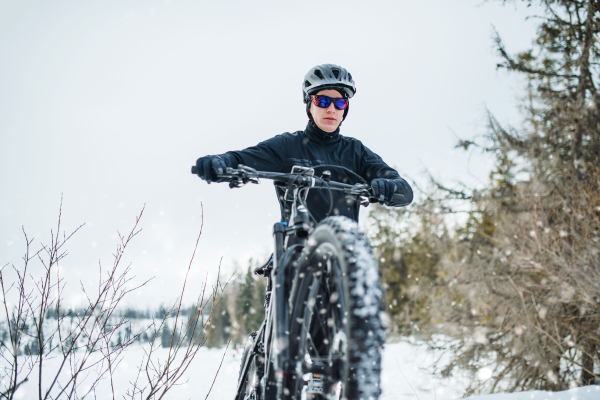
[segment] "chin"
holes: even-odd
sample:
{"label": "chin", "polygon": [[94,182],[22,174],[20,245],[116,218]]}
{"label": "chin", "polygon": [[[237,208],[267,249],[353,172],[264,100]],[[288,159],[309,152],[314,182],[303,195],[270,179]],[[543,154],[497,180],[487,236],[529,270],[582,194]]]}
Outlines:
{"label": "chin", "polygon": [[324,125],[320,128],[324,131],[330,133],[336,130],[338,126],[338,124],[333,125],[331,124],[322,124]]}

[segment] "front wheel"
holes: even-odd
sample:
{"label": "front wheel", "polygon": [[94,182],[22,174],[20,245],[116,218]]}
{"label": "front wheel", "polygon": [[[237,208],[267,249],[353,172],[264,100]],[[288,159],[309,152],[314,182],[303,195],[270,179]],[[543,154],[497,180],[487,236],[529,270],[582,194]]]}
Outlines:
{"label": "front wheel", "polygon": [[296,364],[296,373],[286,380],[284,393],[295,399],[378,399],[380,392],[380,378],[381,350],[385,336],[383,325],[380,319],[382,292],[379,282],[378,269],[366,237],[359,229],[357,223],[345,217],[331,217],[322,221],[308,239],[306,247],[300,257],[290,299],[291,314],[290,325],[290,352]]}

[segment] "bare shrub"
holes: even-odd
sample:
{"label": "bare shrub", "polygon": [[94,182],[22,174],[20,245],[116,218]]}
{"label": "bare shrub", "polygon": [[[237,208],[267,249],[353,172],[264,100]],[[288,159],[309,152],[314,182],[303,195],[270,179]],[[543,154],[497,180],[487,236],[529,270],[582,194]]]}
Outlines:
{"label": "bare shrub", "polygon": [[[39,250],[32,250],[33,239],[29,239],[23,228],[26,248],[22,267],[6,265],[0,269],[0,289],[6,329],[0,341],[0,398],[13,399],[21,386],[35,376],[38,382],[37,395],[38,399],[83,398],[95,395],[102,380],[108,379],[114,397],[116,392],[113,380],[116,368],[122,360],[126,350],[144,334],[151,338],[139,367],[139,373],[125,395],[133,399],[161,399],[180,380],[206,339],[206,330],[214,310],[218,305],[225,286],[218,281],[210,290],[205,283],[191,314],[182,318],[182,300],[186,287],[187,279],[202,232],[201,227],[179,299],[157,320],[133,334],[129,319],[118,315],[117,309],[127,295],[145,285],[148,281],[135,285],[132,281],[130,265],[123,266],[123,257],[127,248],[140,231],[139,224],[144,210],[137,216],[133,227],[127,235],[119,235],[119,243],[113,256],[112,265],[106,270],[99,264],[99,282],[97,288],[90,292],[81,282],[85,303],[80,310],[65,310],[62,295],[67,282],[60,274],[59,264],[67,256],[66,245],[81,226],[68,235],[61,228],[62,202],[56,230],[51,232],[49,245],[41,244]],[[160,344],[160,337],[171,321],[174,321],[167,355],[163,360],[156,351]],[[31,271],[33,262],[38,262],[42,269],[41,275]],[[50,359],[58,360],[58,367],[48,368]],[[120,333],[127,332],[124,338]]]}
{"label": "bare shrub", "polygon": [[[206,293],[207,286],[206,282],[201,293],[187,320],[181,317],[182,307],[181,300],[185,291],[185,282],[179,300],[166,312],[166,317],[151,326],[152,333],[151,340],[144,350],[145,355],[138,368],[138,373],[124,397],[132,399],[162,399],[172,387],[178,384],[196,356],[200,348],[206,344],[212,319],[221,307],[220,303],[224,298],[224,292],[228,283],[222,284],[218,275],[216,284],[210,289],[210,293]],[[162,360],[156,351],[162,347],[161,336],[168,327],[169,318],[174,319],[174,327],[170,336],[169,348],[167,357]],[[191,262],[186,275],[186,283],[191,266]],[[225,353],[231,340],[228,340]]]}
{"label": "bare shrub", "polygon": [[[470,371],[474,379],[469,392],[533,389],[561,390],[568,387],[591,384],[599,377],[600,355],[600,175],[597,170],[587,171],[591,178],[584,181],[574,180],[559,191],[543,192],[544,186],[533,182],[520,185],[514,202],[523,210],[517,213],[507,213],[492,200],[486,210],[486,217],[479,219],[475,236],[459,248],[462,260],[458,265],[459,277],[436,309],[445,314],[446,332],[458,340],[447,344],[455,357],[441,372],[447,376],[457,367]],[[457,264],[445,264],[442,268],[455,269]]]}

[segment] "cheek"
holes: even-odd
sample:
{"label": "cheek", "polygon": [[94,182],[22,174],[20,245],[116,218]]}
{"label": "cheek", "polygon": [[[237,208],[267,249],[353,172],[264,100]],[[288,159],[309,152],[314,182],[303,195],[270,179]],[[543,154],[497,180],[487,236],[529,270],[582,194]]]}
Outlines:
{"label": "cheek", "polygon": [[322,115],[322,110],[325,110],[323,109],[318,107],[313,103],[311,103],[310,111],[313,116],[313,118],[320,118]]}

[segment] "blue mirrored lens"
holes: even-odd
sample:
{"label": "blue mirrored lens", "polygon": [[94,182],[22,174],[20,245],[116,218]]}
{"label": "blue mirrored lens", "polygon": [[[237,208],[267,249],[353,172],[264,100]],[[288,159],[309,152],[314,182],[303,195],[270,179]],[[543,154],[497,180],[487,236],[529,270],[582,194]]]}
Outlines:
{"label": "blue mirrored lens", "polygon": [[332,99],[328,97],[324,96],[318,96],[317,99],[318,99],[318,103],[317,105],[322,108],[328,108],[331,103]]}
{"label": "blue mirrored lens", "polygon": [[341,110],[345,109],[347,105],[347,101],[344,99],[336,99],[334,103],[334,104],[337,109]]}

